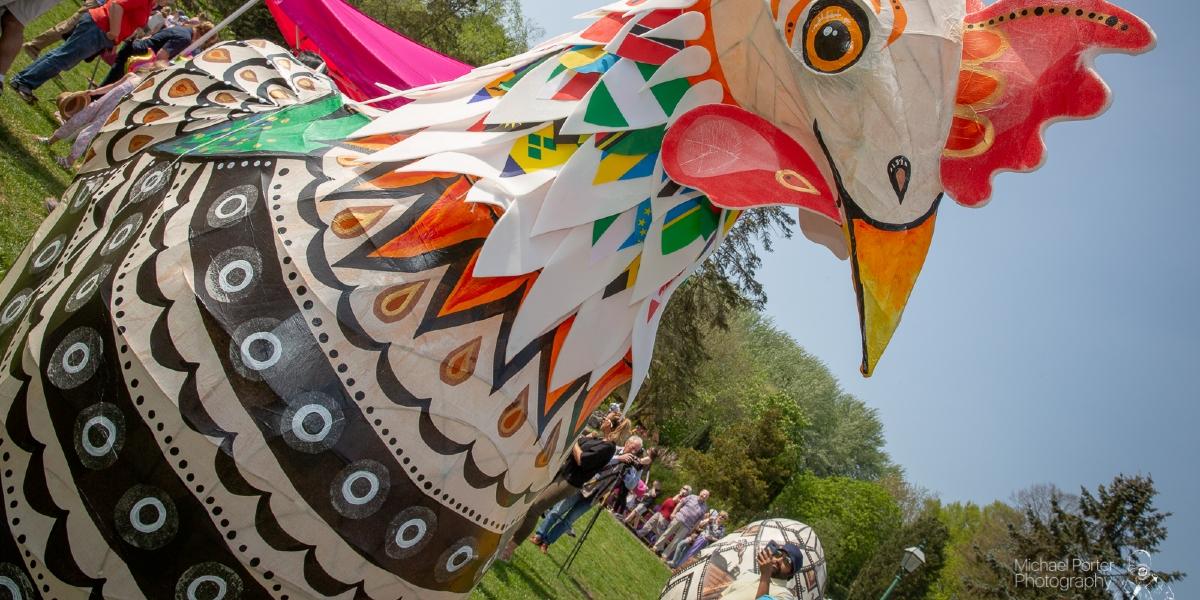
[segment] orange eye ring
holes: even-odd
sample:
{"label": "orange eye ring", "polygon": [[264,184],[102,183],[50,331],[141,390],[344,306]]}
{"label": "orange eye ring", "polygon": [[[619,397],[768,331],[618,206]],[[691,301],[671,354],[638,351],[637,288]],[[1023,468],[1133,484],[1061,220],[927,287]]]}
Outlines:
{"label": "orange eye ring", "polygon": [[844,71],[856,63],[861,57],[870,39],[870,27],[865,11],[851,0],[821,0],[813,5],[803,28],[803,59],[808,66],[817,72],[830,74]]}

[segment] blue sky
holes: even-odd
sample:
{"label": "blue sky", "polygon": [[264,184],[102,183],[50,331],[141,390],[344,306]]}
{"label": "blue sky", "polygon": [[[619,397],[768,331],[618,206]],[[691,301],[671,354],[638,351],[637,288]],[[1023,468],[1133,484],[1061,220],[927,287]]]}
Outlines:
{"label": "blue sky", "polygon": [[[1200,286],[1200,200],[1195,179],[1200,176],[1200,122],[1195,109],[1200,91],[1200,38],[1188,17],[1195,5],[1178,0],[1124,0],[1118,3],[1148,21],[1160,36],[1157,49],[1143,56],[1102,56],[1097,67],[1115,93],[1113,108],[1096,120],[1055,125],[1048,132],[1049,160],[1039,172],[998,176],[992,203],[978,210],[944,203],[930,255],[897,335],[872,379],[858,375],[860,344],[848,265],[803,239],[781,240],[760,273],[770,298],[767,312],[805,347],[826,362],[848,390],[879,410],[887,432],[888,450],[913,482],[935,491],[946,501],[1007,501],[1015,490],[1048,481],[1070,491],[1105,483],[1118,473],[1153,475],[1160,492],[1158,508],[1176,513],[1168,522],[1170,537],[1153,566],[1190,571],[1192,580],[1174,587],[1181,599],[1200,596],[1200,437],[1194,432],[1200,415],[1200,314],[1197,309]],[[586,0],[522,0],[525,11],[551,35],[582,27],[569,17],[603,3]]]}

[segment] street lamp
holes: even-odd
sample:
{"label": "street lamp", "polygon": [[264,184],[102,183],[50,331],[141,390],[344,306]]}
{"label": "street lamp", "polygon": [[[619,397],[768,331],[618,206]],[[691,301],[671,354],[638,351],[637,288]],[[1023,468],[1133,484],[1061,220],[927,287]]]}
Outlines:
{"label": "street lamp", "polygon": [[914,571],[925,563],[925,554],[920,546],[906,548],[902,558],[900,568],[892,582],[881,597],[880,600],[887,600],[904,575]]}

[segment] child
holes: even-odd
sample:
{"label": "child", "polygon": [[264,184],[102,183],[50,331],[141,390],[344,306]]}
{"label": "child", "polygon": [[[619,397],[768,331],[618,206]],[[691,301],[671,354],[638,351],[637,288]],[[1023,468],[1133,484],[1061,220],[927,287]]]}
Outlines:
{"label": "child", "polygon": [[75,137],[69,156],[56,158],[56,163],[65,168],[71,168],[82,155],[124,97],[131,93],[143,80],[145,75],[167,66],[165,61],[158,61],[142,66],[124,76],[113,84],[97,88],[89,93],[93,100],[85,107],[79,110],[49,137],[39,137],[38,141],[48,145],[73,136]]}

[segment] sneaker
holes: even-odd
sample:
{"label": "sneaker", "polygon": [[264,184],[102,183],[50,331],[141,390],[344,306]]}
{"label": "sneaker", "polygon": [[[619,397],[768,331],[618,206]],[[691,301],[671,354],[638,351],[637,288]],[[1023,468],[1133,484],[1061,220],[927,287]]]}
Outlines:
{"label": "sneaker", "polygon": [[22,47],[25,52],[29,55],[31,59],[37,59],[40,53],[39,50],[30,43],[25,43]]}
{"label": "sneaker", "polygon": [[14,80],[9,81],[9,86],[27,103],[31,105],[35,104],[38,100],[30,89]]}

